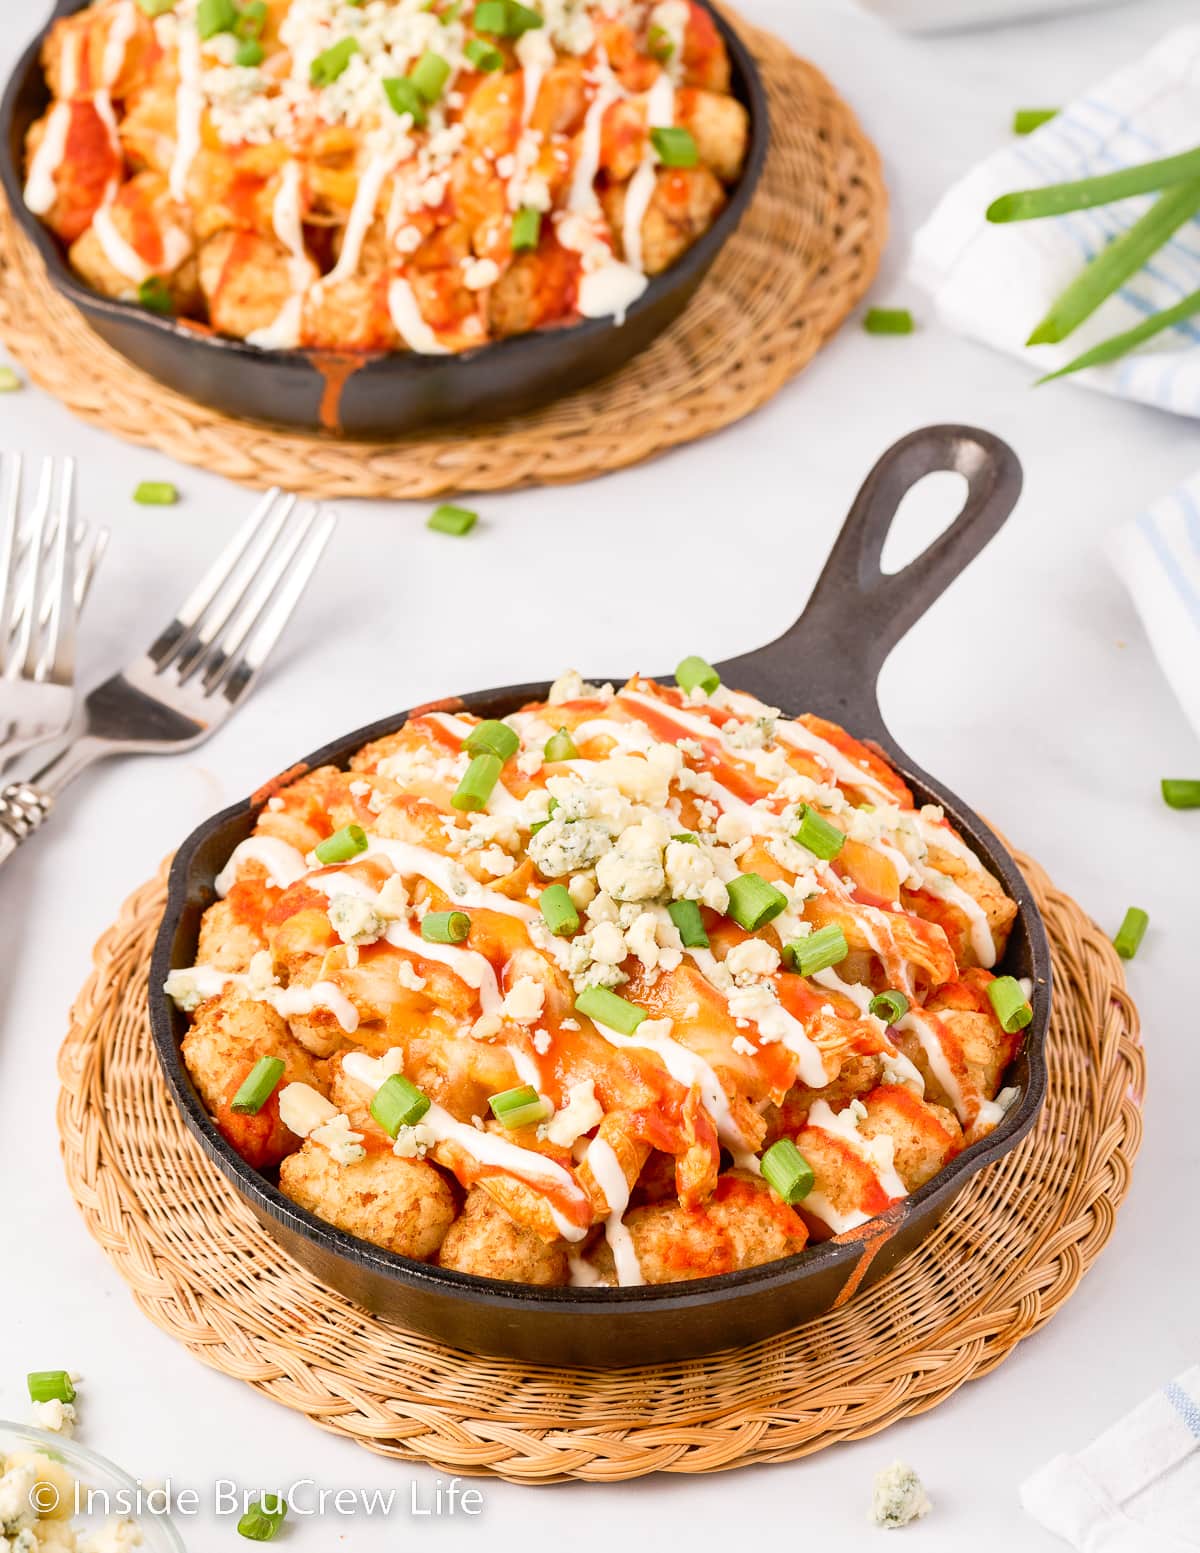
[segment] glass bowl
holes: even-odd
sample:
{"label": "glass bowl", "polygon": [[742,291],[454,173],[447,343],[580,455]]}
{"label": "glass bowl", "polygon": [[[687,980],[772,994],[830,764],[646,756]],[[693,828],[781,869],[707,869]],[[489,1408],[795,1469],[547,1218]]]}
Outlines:
{"label": "glass bowl", "polygon": [[[67,1473],[79,1489],[69,1488],[71,1507],[79,1510],[65,1519],[80,1534],[98,1532],[111,1517],[131,1521],[142,1533],[137,1553],[186,1553],[184,1541],[168,1515],[153,1513],[144,1505],[147,1489],[122,1469],[72,1439],[25,1424],[0,1420],[0,1457],[31,1450],[44,1454]],[[40,1485],[51,1500],[57,1487]]]}

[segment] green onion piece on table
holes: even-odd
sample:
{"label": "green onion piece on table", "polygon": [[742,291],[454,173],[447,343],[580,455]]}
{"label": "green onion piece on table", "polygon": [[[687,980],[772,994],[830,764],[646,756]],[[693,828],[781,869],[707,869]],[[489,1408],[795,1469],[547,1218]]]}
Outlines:
{"label": "green onion piece on table", "polygon": [[7,393],[20,391],[23,387],[23,381],[11,366],[1,366],[0,371],[0,393]]}
{"label": "green onion piece on table", "polygon": [[139,483],[133,494],[133,500],[140,505],[154,505],[158,506],[173,505],[179,501],[178,487],[169,482],[155,482],[147,481]]}
{"label": "green onion piece on table", "polygon": [[792,1206],[807,1197],[815,1185],[815,1177],[811,1166],[792,1141],[781,1138],[761,1156],[761,1173],[770,1188],[786,1203]]}
{"label": "green onion piece on table", "polygon": [[677,126],[659,126],[651,129],[649,139],[663,166],[670,168],[692,168],[698,165],[699,157],[696,140],[689,129]]}
{"label": "green onion piece on table", "polygon": [[754,932],[781,914],[788,907],[788,897],[756,873],[741,873],[727,883],[729,897],[728,916],[748,932]]}
{"label": "green onion piece on table", "polygon": [[472,755],[483,753],[492,753],[503,762],[511,758],[519,749],[519,738],[515,731],[506,724],[498,720],[486,720],[473,727],[464,744],[464,748]]}
{"label": "green onion piece on table", "polygon": [[645,1011],[606,988],[594,987],[586,990],[578,996],[575,1002],[575,1009],[593,1021],[626,1035],[632,1035],[643,1021],[648,1017]]}
{"label": "green onion piece on table", "polygon": [[543,891],[539,899],[541,913],[551,933],[556,936],[567,937],[577,932],[580,926],[580,917],[566,887],[560,884],[552,884]]}
{"label": "green onion piece on table", "polygon": [[802,976],[811,976],[840,963],[849,954],[849,947],[843,930],[840,925],[832,924],[821,928],[807,937],[788,942],[783,947],[783,960],[788,969]]}
{"label": "green onion piece on table", "polygon": [[1200,808],[1200,780],[1172,779],[1162,779],[1161,786],[1162,796],[1167,805],[1176,809]]}
{"label": "green onion piece on table", "polygon": [[402,1075],[391,1075],[375,1093],[370,1106],[370,1115],[388,1135],[395,1139],[402,1127],[416,1125],[431,1109],[431,1101],[419,1088]]}
{"label": "green onion piece on table", "polygon": [[441,912],[428,912],[421,920],[420,929],[422,938],[427,942],[443,944],[458,944],[467,940],[471,925],[470,917],[462,911],[443,911]]}
{"label": "green onion piece on table", "polygon": [[1200,184],[1199,180],[1175,186],[1163,193],[1144,216],[1101,251],[1060,295],[1026,342],[1030,346],[1045,343],[1058,343],[1065,339],[1144,265],[1172,236],[1176,231],[1200,211]]}
{"label": "green onion piece on table", "polygon": [[1013,134],[1028,135],[1057,116],[1059,110],[1055,108],[1027,108],[1015,110],[1012,123]]}
{"label": "green onion piece on table", "polygon": [[259,1059],[246,1079],[238,1089],[231,1103],[231,1110],[238,1115],[258,1115],[276,1089],[285,1071],[285,1061],[276,1057],[266,1056]]}
{"label": "green onion piece on table", "polygon": [[1149,923],[1148,914],[1140,908],[1132,907],[1126,911],[1122,924],[1113,941],[1119,955],[1126,960],[1134,958],[1142,942]]}
{"label": "green onion piece on table", "polygon": [[697,902],[693,900],[680,900],[669,903],[667,910],[673,923],[679,933],[684,948],[708,948],[710,941],[704,926],[701,911]]}
{"label": "green onion piece on table", "polygon": [[451,504],[442,504],[429,516],[426,526],[431,530],[461,538],[472,530],[478,519],[478,514],[472,510]]}
{"label": "green onion piece on table", "polygon": [[1011,1034],[1027,1026],[1032,1021],[1032,1009],[1017,981],[1012,976],[1002,976],[989,983],[987,990],[992,1007],[1003,1029]]}
{"label": "green onion piece on table", "polygon": [[1101,206],[1134,196],[1157,191],[1172,185],[1200,178],[1200,151],[1200,147],[1185,153],[1122,169],[1113,173],[1037,188],[1012,192],[996,199],[987,210],[987,219],[994,223],[1038,219]]}
{"label": "green onion piece on table", "polygon": [[330,865],[348,861],[368,849],[368,837],[362,827],[356,824],[349,824],[319,843],[314,850],[315,856],[322,865]]}
{"label": "green onion piece on table", "polygon": [[37,1403],[56,1401],[68,1404],[75,1400],[76,1392],[69,1375],[65,1370],[50,1370],[52,1371],[32,1372],[27,1375],[28,1393],[31,1401]]}
{"label": "green onion piece on table", "polygon": [[484,809],[500,778],[502,763],[498,757],[488,751],[475,756],[451,798],[452,806],[462,811],[479,811]]}
{"label": "green onion piece on table", "polygon": [[578,750],[567,728],[560,728],[545,743],[543,754],[546,761],[553,763],[578,758]]}
{"label": "green onion piece on table", "polygon": [[889,990],[874,996],[869,1005],[869,1013],[883,1020],[888,1026],[895,1025],[907,1013],[910,1005],[905,994],[897,990]]}
{"label": "green onion piece on table", "polygon": [[1063,366],[1038,378],[1034,387],[1091,367],[1108,364],[1129,354],[1142,344],[1200,312],[1200,291],[1196,291],[1171,307],[1151,316],[1132,328],[1101,342]]}
{"label": "green onion piece on table", "polygon": [[239,1535],[248,1540],[265,1542],[273,1540],[279,1532],[287,1513],[287,1505],[281,1495],[262,1495],[256,1503],[251,1505],[238,1521],[237,1528]]}
{"label": "green onion piece on table", "polygon": [[801,807],[799,828],[794,834],[794,839],[823,861],[831,861],[839,855],[846,841],[846,836],[841,830],[827,821],[806,803]]}
{"label": "green onion piece on table", "polygon": [[878,335],[905,335],[915,332],[915,322],[909,309],[889,309],[870,307],[864,317],[863,325],[866,332]]}
{"label": "green onion piece on table", "polygon": [[677,666],[675,673],[676,683],[687,695],[698,688],[710,696],[721,686],[720,676],[712,665],[700,657],[695,655],[684,658]]}
{"label": "green onion piece on table", "polygon": [[507,1130],[514,1130],[535,1124],[545,1119],[548,1113],[546,1104],[531,1086],[521,1086],[490,1097],[488,1103],[493,1115]]}

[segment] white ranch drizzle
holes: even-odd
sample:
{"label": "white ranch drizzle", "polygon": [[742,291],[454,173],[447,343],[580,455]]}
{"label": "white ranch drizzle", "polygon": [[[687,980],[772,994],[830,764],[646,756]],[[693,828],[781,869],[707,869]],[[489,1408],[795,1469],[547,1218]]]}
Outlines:
{"label": "white ranch drizzle", "polygon": [[24,201],[28,209],[40,216],[45,216],[52,210],[57,199],[55,175],[63,160],[70,127],[72,107],[70,101],[59,101],[52,110],[47,120],[44,135],[30,163],[24,194]]}
{"label": "white ranch drizzle", "polygon": [[368,850],[360,858],[382,856],[390,862],[394,870],[403,877],[418,875],[433,884],[462,908],[486,909],[528,921],[540,920],[540,912],[535,908],[484,887],[458,867],[452,858],[411,843],[397,841],[370,834]]}
{"label": "white ranch drizzle", "polygon": [[[623,246],[626,262],[637,271],[645,270],[642,234],[642,226],[657,184],[659,158],[648,139],[644,155],[627,189],[623,229]],[[664,70],[646,96],[646,130],[670,126],[674,123],[675,89],[670,75]]]}
{"label": "white ranch drizzle", "polygon": [[273,323],[247,335],[247,342],[263,349],[295,349],[301,344],[304,304],[316,271],[305,247],[301,196],[303,177],[301,163],[292,159],[284,168],[272,208],[272,224],[276,236],[289,253],[289,277],[292,290]]}
{"label": "white ranch drizzle", "polygon": [[[744,1015],[760,1032],[760,1039],[769,1044],[778,1041],[798,1058],[798,1077],[809,1087],[820,1088],[830,1081],[819,1049],[808,1035],[803,1024],[779,1003],[775,1003],[766,1018],[756,1019],[752,1014]],[[719,963],[710,950],[690,948],[685,950],[700,970],[705,979],[728,1001],[730,993],[723,990],[716,981]]]}
{"label": "white ranch drizzle", "polygon": [[623,1219],[630,1198],[630,1188],[615,1152],[603,1139],[596,1137],[589,1144],[585,1158],[606,1200],[608,1213],[604,1222],[605,1236],[612,1253],[617,1283],[621,1286],[642,1286],[645,1281],[632,1236]]}
{"label": "white ranch drizzle", "polygon": [[923,869],[920,888],[955,907],[968,919],[971,947],[981,967],[989,969],[996,963],[997,956],[995,943],[986,914],[975,899],[948,877],[933,869]]}
{"label": "white ranch drizzle", "polygon": [[270,988],[259,990],[251,987],[249,973],[225,971],[213,966],[199,964],[190,968],[171,972],[163,989],[173,999],[183,990],[181,983],[190,983],[201,1001],[217,996],[230,985],[243,989],[256,1001],[268,1003],[284,1018],[310,1014],[319,1008],[334,1013],[343,1031],[351,1033],[358,1029],[359,1017],[353,1004],[337,986],[327,981],[319,981],[308,987]]}
{"label": "white ranch drizzle", "polygon": [[189,174],[201,146],[201,127],[204,104],[201,78],[202,66],[199,34],[191,15],[181,15],[176,31],[179,80],[176,90],[176,146],[169,174],[170,191],[177,204],[186,201]]}
{"label": "white ranch drizzle", "polygon": [[[579,1206],[591,1208],[590,1199],[570,1173],[556,1162],[532,1150],[528,1150],[467,1123],[460,1123],[438,1103],[432,1103],[419,1123],[436,1142],[453,1142],[480,1164],[492,1166],[535,1186],[565,1191]],[[343,1058],[343,1070],[375,1092],[389,1075],[379,1076],[379,1066],[373,1063],[369,1070],[351,1054]],[[560,1235],[569,1242],[577,1243],[586,1237],[587,1228],[570,1222],[548,1201],[547,1206]],[[385,1062],[390,1067],[390,1051]]]}
{"label": "white ranch drizzle", "polygon": [[373,155],[361,175],[337,262],[332,270],[313,288],[319,290],[353,277],[359,269],[364,241],[373,221],[384,182],[395,166],[401,152],[394,146]]}
{"label": "white ranch drizzle", "polygon": [[128,44],[138,24],[133,0],[123,0],[115,9],[108,31],[102,65],[102,76],[105,87],[110,88],[116,84],[124,65]]}
{"label": "white ranch drizzle", "polygon": [[970,1121],[972,1113],[960,1083],[946,1055],[936,1028],[925,1019],[919,1011],[911,1008],[898,1023],[897,1028],[908,1030],[915,1034],[928,1060],[932,1074],[949,1098],[956,1115],[961,1123],[966,1124]]}
{"label": "white ranch drizzle", "polygon": [[398,333],[408,346],[418,354],[433,355],[450,354],[450,349],[439,340],[436,333],[424,319],[409,281],[397,276],[390,282],[388,290],[388,303],[390,316]]}
{"label": "white ranch drizzle", "polygon": [[757,1160],[733,1118],[726,1093],[716,1073],[702,1057],[666,1035],[646,1031],[646,1026],[655,1022],[647,1019],[633,1035],[627,1036],[598,1021],[592,1020],[597,1032],[614,1047],[649,1050],[657,1055],[672,1078],[685,1087],[698,1089],[705,1107],[716,1126],[719,1139],[732,1154],[737,1165],[743,1168],[757,1168]]}
{"label": "white ranch drizzle", "polygon": [[396,921],[390,925],[385,935],[388,944],[425,959],[444,964],[467,985],[479,993],[481,1007],[484,1014],[499,1014],[503,1001],[495,971],[487,958],[478,952],[453,946],[429,942],[403,924]]}
{"label": "white ranch drizzle", "polygon": [[[807,1125],[815,1127],[847,1142],[872,1170],[882,1189],[892,1197],[907,1197],[907,1191],[891,1164],[884,1166],[874,1157],[867,1140],[860,1136],[847,1112],[834,1113],[825,1101],[817,1100],[810,1109]],[[815,1189],[804,1200],[805,1210],[821,1220],[836,1234],[845,1233],[869,1221],[872,1215],[858,1209],[843,1211],[834,1207],[827,1194]]]}
{"label": "white ranch drizzle", "polygon": [[236,883],[240,865],[252,861],[261,864],[267,871],[268,886],[286,889],[308,873],[308,865],[298,849],[280,839],[265,835],[255,835],[246,839],[235,848],[223,870],[217,875],[214,886],[218,895],[224,898]]}

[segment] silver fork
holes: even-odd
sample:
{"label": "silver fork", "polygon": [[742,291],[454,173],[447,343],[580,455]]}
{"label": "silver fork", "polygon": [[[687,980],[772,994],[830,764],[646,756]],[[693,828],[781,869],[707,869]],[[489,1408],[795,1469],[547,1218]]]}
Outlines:
{"label": "silver fork", "polygon": [[88,543],[87,529],[75,523],[73,505],[75,468],[73,459],[44,459],[29,521],[22,522],[23,461],[19,455],[0,458],[0,482],[5,490],[0,526],[0,722],[0,772],[20,755],[65,733],[70,725],[74,703],[75,639],[77,621],[108,539],[107,530],[100,531]]}
{"label": "silver fork", "polygon": [[0,863],[45,821],[62,789],[92,763],[110,755],[125,753],[171,754],[191,749],[209,736],[247,696],[303,594],[336,525],[336,516],[315,505],[291,522],[297,498],[270,490],[146,653],[90,693],[83,706],[80,731],[70,744],[32,779],[0,789]]}

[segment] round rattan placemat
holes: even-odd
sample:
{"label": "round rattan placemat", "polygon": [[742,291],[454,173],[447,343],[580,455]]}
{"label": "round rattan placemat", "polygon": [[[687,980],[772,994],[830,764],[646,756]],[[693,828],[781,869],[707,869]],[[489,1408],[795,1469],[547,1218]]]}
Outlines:
{"label": "round rattan placemat", "polygon": [[496,490],[585,479],[627,466],[720,429],[757,409],[803,368],[864,295],[874,275],[886,234],[887,200],[877,153],[828,81],[771,34],[738,23],[762,71],[772,110],[772,141],[761,185],[745,218],[685,314],[655,345],[612,378],[527,417],[462,435],[432,434],[380,446],[275,430],[223,417],[159,385],[102,342],[50,283],[40,259],[0,198],[0,338],[35,381],[82,417],[123,438],[250,485],[275,485],[323,497],[425,498],[461,490]]}
{"label": "round rattan placemat", "polygon": [[455,1352],[370,1315],[315,1281],[269,1239],[185,1129],[169,1098],[151,1046],[146,1009],[146,966],[165,900],[165,872],[133,894],[95,949],[95,971],[78,999],[60,1061],[59,1123],[68,1182],[89,1227],[151,1320],[186,1344],[202,1361],[380,1453],[458,1473],[491,1473],[517,1482],[618,1481],[656,1471],[692,1473],[795,1458],[933,1407],[968,1380],[989,1372],[1067,1300],[1112,1232],[1140,1142],[1145,1071],[1137,1021],[1114,950],[1097,926],[1033,864],[1022,862],[1046,918],[1054,952],[1056,995],[1048,1046],[1049,1094],[1038,1126],[1014,1152],[976,1177],[923,1246],[878,1286],[837,1311],[769,1342],[703,1360],[623,1373],[541,1369]]}

